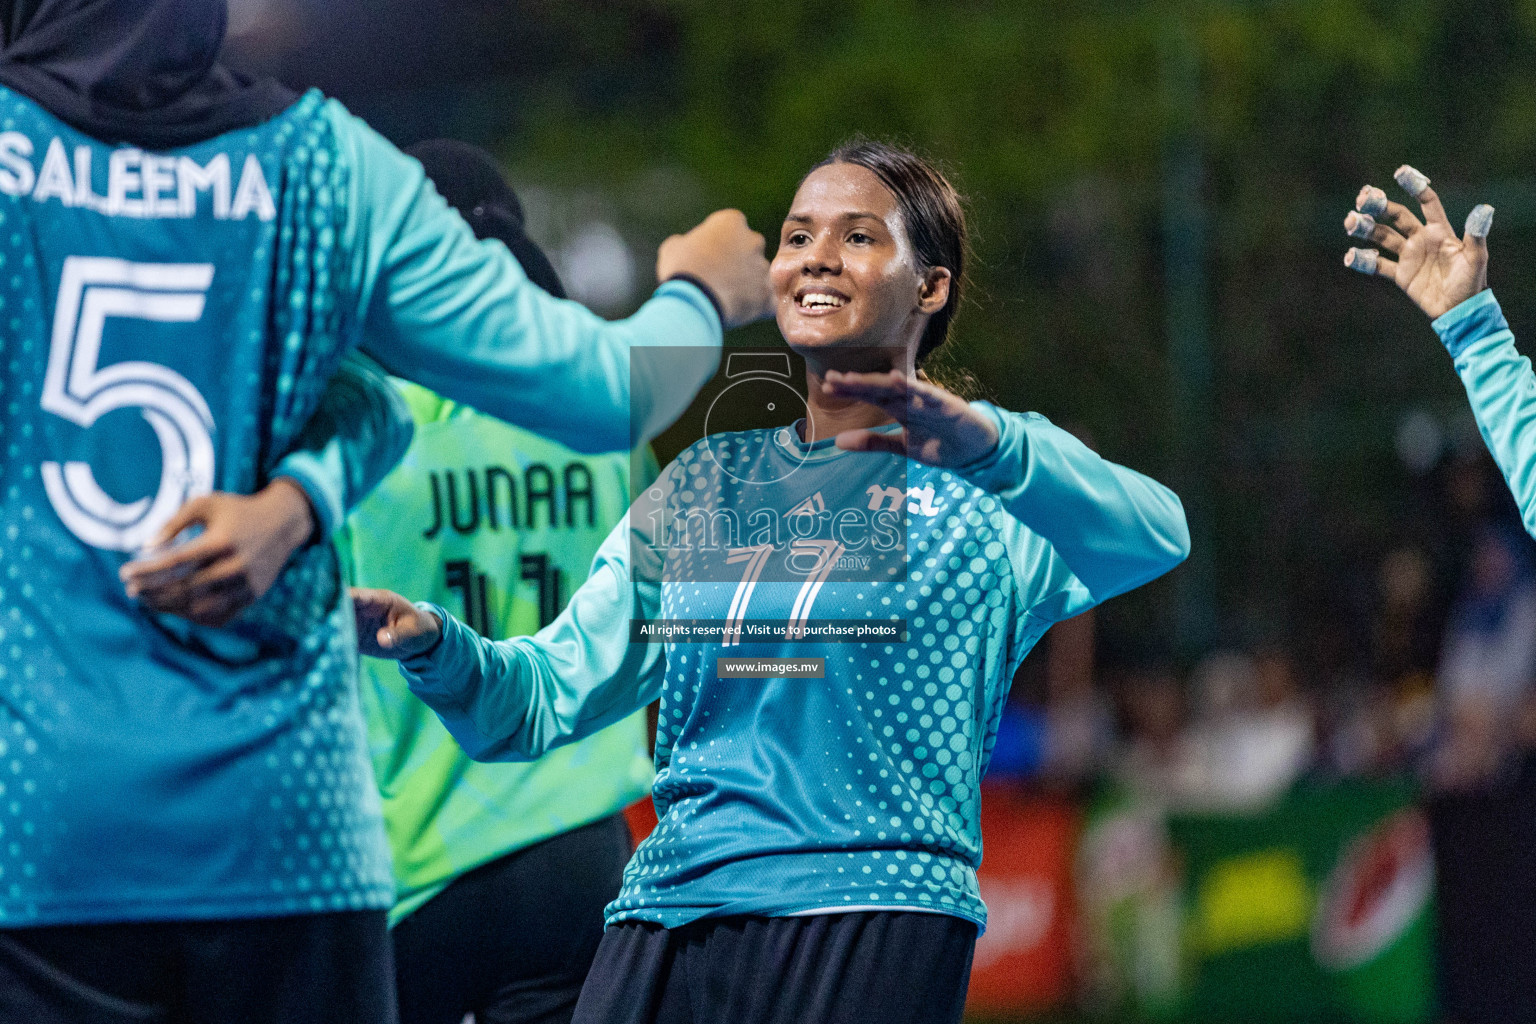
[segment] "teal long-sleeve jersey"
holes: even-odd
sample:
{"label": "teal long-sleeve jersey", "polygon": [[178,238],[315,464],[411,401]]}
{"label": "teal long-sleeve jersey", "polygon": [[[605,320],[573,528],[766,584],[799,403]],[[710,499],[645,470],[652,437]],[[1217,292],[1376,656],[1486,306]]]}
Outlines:
{"label": "teal long-sleeve jersey", "polygon": [[[306,430],[345,354],[359,345],[400,376],[587,451],[628,446],[632,422],[649,435],[678,413],[715,366],[722,327],[706,295],[687,283],[666,284],[630,319],[611,323],[534,288],[502,244],[478,241],[428,184],[420,167],[333,102],[312,91],[271,121],[171,152],[149,152],[87,138],[13,90],[0,88],[0,545],[0,925],[264,916],[391,905],[393,890],[388,853],[356,695],[355,636],[333,548],[308,546],[264,599],[228,627],[210,630],[148,613],[125,596],[117,571],[186,499],[210,490],[250,493],[281,471],[299,478],[328,522],[370,474],[351,475],[333,447],[307,445]],[[629,369],[628,352],[637,344],[683,347],[663,385]]]}
{"label": "teal long-sleeve jersey", "polygon": [[[1017,415],[978,404],[1000,426],[998,449],[975,465],[953,473],[892,456],[841,451],[828,440],[806,445],[793,428],[712,436],[677,458],[604,543],[588,580],[558,619],[535,636],[491,643],[434,605],[446,628],[432,651],[401,663],[408,682],[473,757],[522,760],[605,726],[660,696],[653,794],[660,822],[630,863],[608,921],[639,919],[673,927],[702,917],[741,914],[776,916],[855,909],[928,910],[986,923],[975,874],[981,855],[979,792],[1009,685],[1019,663],[1050,625],[1164,573],[1187,555],[1188,535],[1181,503],[1167,487],[1101,458],[1039,415]],[[776,677],[777,665],[747,677],[721,658],[761,668],[764,659],[788,658],[815,677]]]}
{"label": "teal long-sleeve jersey", "polygon": [[1443,314],[1431,324],[1453,358],[1454,367],[1463,384],[1482,437],[1505,478],[1519,508],[1526,530],[1536,537],[1536,378],[1529,359],[1517,351],[1509,326],[1492,291],[1486,289]]}

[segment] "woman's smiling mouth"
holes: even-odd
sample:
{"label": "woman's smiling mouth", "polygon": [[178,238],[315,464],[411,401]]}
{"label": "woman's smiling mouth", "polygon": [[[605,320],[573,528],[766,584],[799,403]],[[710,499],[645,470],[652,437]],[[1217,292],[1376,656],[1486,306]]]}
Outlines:
{"label": "woman's smiling mouth", "polygon": [[799,311],[807,315],[824,315],[832,313],[846,305],[849,300],[847,296],[836,290],[821,285],[803,287],[795,294],[795,302]]}

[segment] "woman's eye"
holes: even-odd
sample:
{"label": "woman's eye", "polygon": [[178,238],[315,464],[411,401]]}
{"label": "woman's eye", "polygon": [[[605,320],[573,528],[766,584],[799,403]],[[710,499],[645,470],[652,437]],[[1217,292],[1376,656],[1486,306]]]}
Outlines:
{"label": "woman's eye", "polygon": [[808,243],[809,237],[805,232],[796,232],[791,234],[787,240],[787,244],[794,245],[803,245]]}
{"label": "woman's eye", "polygon": [[848,240],[852,243],[859,244],[866,244],[873,241],[872,237],[862,232],[853,232],[848,236]]}

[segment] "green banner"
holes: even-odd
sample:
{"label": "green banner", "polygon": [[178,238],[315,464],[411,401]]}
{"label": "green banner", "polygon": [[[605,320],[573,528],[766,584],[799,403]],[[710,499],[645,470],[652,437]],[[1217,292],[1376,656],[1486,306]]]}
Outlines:
{"label": "green banner", "polygon": [[[1419,1024],[1433,1018],[1432,900],[1433,866],[1427,823],[1406,784],[1346,783],[1324,788],[1301,788],[1264,812],[1249,814],[1176,814],[1165,819],[1126,803],[1105,803],[1094,817],[1083,847],[1083,887],[1110,885],[1109,896],[1084,897],[1095,964],[1089,972],[1107,1003],[1147,1019],[1208,1021],[1358,1021],[1373,1024]],[[1131,864],[1142,881],[1127,884]]]}

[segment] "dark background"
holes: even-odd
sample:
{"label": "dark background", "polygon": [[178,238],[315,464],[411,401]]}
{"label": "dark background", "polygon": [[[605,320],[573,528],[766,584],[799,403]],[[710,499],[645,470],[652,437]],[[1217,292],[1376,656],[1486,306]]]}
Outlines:
{"label": "dark background", "polygon": [[[524,188],[551,189],[618,229],[634,256],[630,306],[640,302],[655,243],[720,205],[738,206],[772,239],[801,173],[830,147],[855,131],[909,143],[945,164],[969,198],[976,245],[969,292],[952,353],[1003,406],[1037,410],[1088,435],[1103,454],[1172,481],[1190,507],[1198,550],[1188,567],[1105,610],[1099,633],[1107,656],[1194,658],[1214,645],[1288,641],[1315,675],[1358,672],[1377,561],[1396,544],[1443,545],[1437,479],[1459,450],[1483,457],[1454,373],[1423,318],[1390,286],[1345,271],[1340,220],[1363,182],[1385,185],[1405,160],[1430,173],[1456,221],[1478,200],[1497,205],[1491,279],[1517,331],[1536,314],[1531,268],[1536,212],[1536,3],[1328,0],[1259,3],[705,2],[413,3],[402,0],[234,0],[232,60],[335,95],[400,144],[446,134],[490,146]],[[1412,469],[1397,452],[1399,432],[1417,438]]]}

